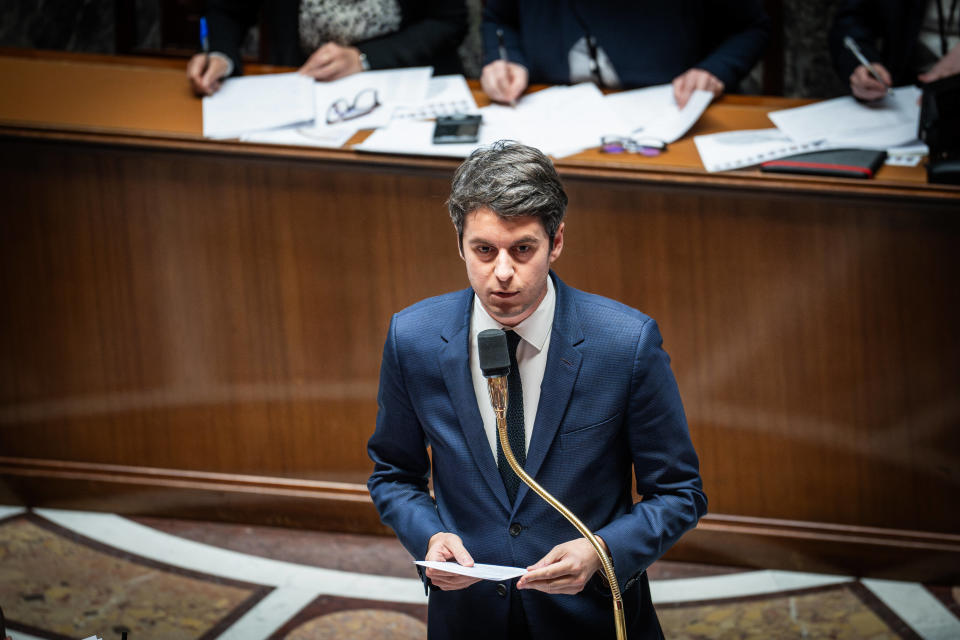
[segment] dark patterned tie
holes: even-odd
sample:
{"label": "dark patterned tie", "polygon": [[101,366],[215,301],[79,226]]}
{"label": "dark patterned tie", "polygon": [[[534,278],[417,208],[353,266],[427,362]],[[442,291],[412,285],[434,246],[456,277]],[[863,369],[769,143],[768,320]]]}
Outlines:
{"label": "dark patterned tie", "polygon": [[[510,372],[507,379],[508,385],[508,403],[506,415],[508,441],[511,449],[520,466],[524,467],[526,459],[522,385],[517,360],[516,351],[521,338],[515,331],[507,331],[506,334],[510,359]],[[508,464],[498,437],[497,442],[497,450],[498,468],[502,477],[511,503],[514,503],[520,484],[520,479]]]}

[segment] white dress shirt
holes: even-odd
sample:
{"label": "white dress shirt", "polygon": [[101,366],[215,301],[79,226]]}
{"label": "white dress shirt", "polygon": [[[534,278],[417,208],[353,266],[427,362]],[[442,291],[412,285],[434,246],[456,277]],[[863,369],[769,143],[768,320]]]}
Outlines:
{"label": "white dress shirt", "polygon": [[487,329],[514,330],[522,338],[517,348],[517,359],[523,389],[525,445],[529,451],[533,427],[539,403],[540,393],[546,365],[555,307],[556,295],[552,280],[548,275],[546,296],[531,315],[515,327],[505,327],[490,316],[475,295],[471,318],[470,359],[473,384],[484,428],[493,456],[496,461],[498,440],[495,414],[490,402],[487,383],[480,368],[477,344],[477,337],[480,332]]}

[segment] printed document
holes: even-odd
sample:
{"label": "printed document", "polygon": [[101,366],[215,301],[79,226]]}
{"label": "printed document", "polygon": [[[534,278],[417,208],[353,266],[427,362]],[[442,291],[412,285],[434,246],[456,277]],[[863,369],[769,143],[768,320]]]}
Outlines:
{"label": "printed document", "polygon": [[[391,119],[393,110],[400,105],[420,104],[427,94],[433,67],[415,67],[398,69],[367,71],[350,75],[334,81],[315,83],[316,128],[321,130],[336,129],[367,129],[385,126]],[[367,99],[360,93],[374,91],[379,105],[367,114],[341,122],[327,123],[327,117],[332,105],[340,100],[349,106],[359,99]]]}
{"label": "printed document", "polygon": [[454,562],[415,561],[414,564],[447,572],[481,579],[495,581],[506,580],[521,576],[528,572],[525,568],[483,564],[478,563],[471,567],[467,567]]}
{"label": "printed document", "polygon": [[685,134],[697,122],[714,97],[711,92],[696,90],[682,110],[678,107],[674,97],[672,84],[661,85],[607,95],[604,100],[627,126],[625,131],[610,131],[606,133],[635,138],[652,138],[669,144],[674,142]]}
{"label": "printed document", "polygon": [[730,131],[694,137],[694,142],[705,168],[709,172],[725,171],[749,166],[801,153],[830,149],[835,148],[823,141],[798,143],[778,129],[771,129]]}
{"label": "printed document", "polygon": [[297,73],[285,73],[254,76],[246,76],[226,79],[217,93],[202,99],[203,133],[205,137],[222,139],[239,137],[241,134],[313,121],[315,113],[313,87],[315,80]]}
{"label": "printed document", "polygon": [[778,129],[798,143],[825,141],[837,147],[872,149],[884,149],[916,141],[918,133],[920,88],[912,86],[896,87],[891,95],[873,102],[860,102],[849,96],[824,101],[801,107],[771,112],[768,116]]}

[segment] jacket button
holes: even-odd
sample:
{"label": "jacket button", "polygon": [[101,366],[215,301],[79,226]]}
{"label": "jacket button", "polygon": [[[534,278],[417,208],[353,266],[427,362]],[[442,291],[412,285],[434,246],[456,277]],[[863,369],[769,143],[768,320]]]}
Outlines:
{"label": "jacket button", "polygon": [[507,589],[506,585],[501,583],[502,584],[497,584],[496,589],[497,594],[501,597],[505,597],[507,593]]}
{"label": "jacket button", "polygon": [[518,536],[521,532],[523,528],[519,523],[514,523],[510,525],[509,530],[510,535],[514,537]]}

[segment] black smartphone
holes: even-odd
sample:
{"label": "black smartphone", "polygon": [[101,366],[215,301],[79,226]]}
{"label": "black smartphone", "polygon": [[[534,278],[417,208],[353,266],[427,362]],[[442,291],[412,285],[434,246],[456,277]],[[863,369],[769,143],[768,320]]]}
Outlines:
{"label": "black smartphone", "polygon": [[437,116],[433,137],[433,143],[437,144],[458,143],[473,143],[478,141],[479,129],[482,119],[481,115],[456,115],[452,116]]}

